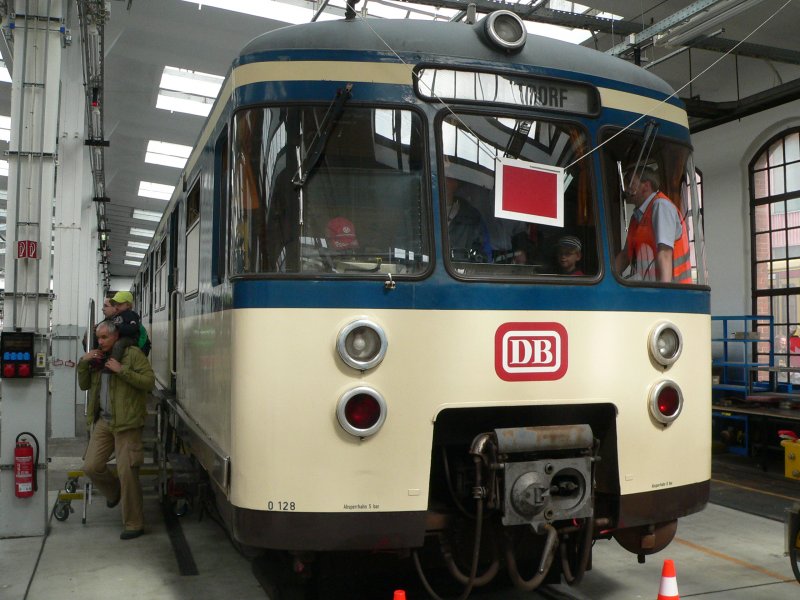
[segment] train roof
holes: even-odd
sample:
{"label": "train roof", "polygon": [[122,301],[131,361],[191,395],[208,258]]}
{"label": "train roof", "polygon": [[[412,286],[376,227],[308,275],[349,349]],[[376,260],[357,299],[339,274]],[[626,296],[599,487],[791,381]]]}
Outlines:
{"label": "train roof", "polygon": [[670,95],[675,91],[662,79],[633,64],[589,48],[545,37],[529,34],[524,48],[519,52],[507,53],[483,41],[481,21],[472,26],[461,23],[409,20],[370,19],[368,24],[360,19],[319,22],[290,26],[271,31],[252,40],[240,53],[237,65],[261,60],[260,55],[283,50],[331,50],[342,51],[391,52],[387,46],[400,55],[440,55],[475,60],[513,64],[522,64],[598,76]]}

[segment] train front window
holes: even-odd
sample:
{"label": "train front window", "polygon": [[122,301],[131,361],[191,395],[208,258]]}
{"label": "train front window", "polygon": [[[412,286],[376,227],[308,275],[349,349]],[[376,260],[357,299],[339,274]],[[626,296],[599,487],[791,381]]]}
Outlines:
{"label": "train front window", "polygon": [[[583,160],[588,146],[585,132],[577,126],[548,120],[461,112],[444,115],[440,128],[444,173],[441,190],[446,262],[449,269],[456,277],[510,279],[547,278],[565,283],[578,282],[597,275],[599,271],[594,201],[589,160]],[[529,212],[516,218],[503,211],[505,198],[500,190],[499,167],[505,159],[518,160],[520,164],[562,168],[563,194],[552,196],[552,204],[560,215],[559,219],[544,219],[537,214],[538,192],[526,184],[520,185],[521,202]]]}
{"label": "train front window", "polygon": [[658,137],[655,125],[648,125],[642,133],[609,131],[602,149],[604,178],[610,210],[612,264],[618,277],[624,281],[667,285],[708,284],[705,266],[702,215],[695,169],[689,147]]}
{"label": "train front window", "polygon": [[258,274],[359,277],[417,276],[430,266],[423,124],[417,113],[400,109],[352,107],[346,104],[330,119],[330,106],[253,108],[240,111],[234,116],[231,238],[232,243],[232,272],[237,275]]}

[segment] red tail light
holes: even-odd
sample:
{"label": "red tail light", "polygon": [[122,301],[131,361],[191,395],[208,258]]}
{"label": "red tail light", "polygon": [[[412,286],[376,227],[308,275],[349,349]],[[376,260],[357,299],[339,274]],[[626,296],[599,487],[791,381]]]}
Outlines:
{"label": "red tail light", "polygon": [[379,430],[386,418],[386,404],[382,396],[371,388],[361,387],[348,391],[339,401],[337,407],[337,418],[343,429],[352,435],[363,438],[373,435]]}
{"label": "red tail light", "polygon": [[381,415],[381,409],[377,400],[373,397],[367,394],[359,394],[349,399],[345,406],[345,418],[349,424],[358,429],[367,429],[375,425],[378,421]]}
{"label": "red tail light", "polygon": [[682,393],[678,385],[674,382],[665,380],[658,383],[650,390],[649,399],[649,406],[651,415],[659,422],[666,425],[675,420],[679,415],[682,409],[683,399]]}
{"label": "red tail light", "polygon": [[660,392],[657,399],[657,404],[659,412],[666,417],[671,417],[676,414],[680,407],[680,400],[679,395],[676,389],[671,387],[664,387]]}

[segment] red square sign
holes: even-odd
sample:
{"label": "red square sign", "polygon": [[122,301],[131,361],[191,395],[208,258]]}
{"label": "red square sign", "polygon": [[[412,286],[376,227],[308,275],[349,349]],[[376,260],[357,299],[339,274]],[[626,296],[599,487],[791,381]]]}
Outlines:
{"label": "red square sign", "polygon": [[561,168],[508,158],[497,158],[495,174],[495,217],[563,227],[563,192],[564,170]]}

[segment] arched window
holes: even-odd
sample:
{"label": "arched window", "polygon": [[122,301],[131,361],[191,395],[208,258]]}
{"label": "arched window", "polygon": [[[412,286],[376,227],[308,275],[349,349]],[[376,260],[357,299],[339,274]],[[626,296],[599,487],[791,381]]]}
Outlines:
{"label": "arched window", "polygon": [[[792,353],[790,346],[797,346],[790,339],[796,331],[799,336],[800,307],[800,127],[779,133],[759,150],[749,167],[751,198],[751,226],[752,296],[754,315],[772,315],[774,322],[773,340],[776,366],[800,366],[800,353]],[[759,362],[766,362],[770,348],[770,343],[758,343]],[[759,332],[761,339],[768,340],[768,331]],[[780,379],[786,380],[785,373]]]}

